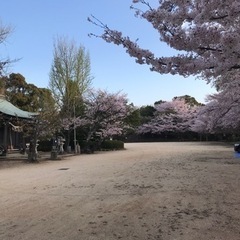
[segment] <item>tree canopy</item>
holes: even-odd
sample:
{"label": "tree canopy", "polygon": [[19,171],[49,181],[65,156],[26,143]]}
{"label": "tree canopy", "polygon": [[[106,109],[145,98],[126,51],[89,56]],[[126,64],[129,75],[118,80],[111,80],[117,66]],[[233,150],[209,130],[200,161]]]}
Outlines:
{"label": "tree canopy", "polygon": [[94,17],[90,17],[89,20],[103,28],[103,33],[100,37],[107,42],[123,46],[129,55],[135,58],[137,63],[149,65],[151,70],[164,74],[168,73],[186,76],[193,75],[200,75],[209,81],[215,80],[224,73],[240,70],[240,44],[239,40],[240,36],[240,20],[239,16],[240,12],[240,2],[235,0],[198,0],[200,1],[192,0],[187,1],[177,0],[164,0],[158,1],[158,6],[154,8],[146,0],[133,0],[133,4],[139,4],[142,6],[137,8],[132,6],[137,16],[149,22],[152,26],[159,34],[160,40],[166,43],[179,53],[174,56],[169,57],[157,56],[151,51],[151,45],[148,50],[141,48],[136,41],[131,40],[129,36],[124,36],[121,31],[113,30]]}
{"label": "tree canopy", "polygon": [[22,75],[18,73],[11,73],[8,77],[4,77],[5,81],[6,98],[13,104],[23,110],[31,112],[38,112],[46,110],[47,108],[51,108],[54,109],[55,107],[55,102],[53,98],[52,97],[51,92],[49,89],[43,88],[39,88],[32,84],[27,83],[23,75]]}
{"label": "tree canopy", "polygon": [[155,105],[155,110],[154,115],[149,122],[142,124],[138,129],[138,133],[143,134],[150,133],[160,135],[158,134],[173,132],[178,133],[191,131],[191,128],[194,121],[197,110],[197,104],[194,105],[188,102],[183,98],[179,97],[175,97],[172,101],[168,101],[160,103]]}
{"label": "tree canopy", "polygon": [[85,92],[89,89],[92,79],[91,74],[90,57],[88,53],[83,46],[77,46],[74,41],[70,41],[65,38],[58,38],[54,43],[53,61],[50,72],[50,76],[49,87],[51,90],[54,98],[59,107],[60,110],[63,110],[62,113],[68,116],[73,113],[73,106],[77,104],[76,99],[81,99],[84,92]]}
{"label": "tree canopy", "polygon": [[97,138],[101,140],[118,135],[122,134],[126,125],[125,119],[129,115],[132,110],[128,105],[126,95],[119,92],[115,93],[110,93],[105,90],[99,90],[92,90],[88,95],[84,102],[85,106],[85,110],[83,115],[76,118],[71,121],[67,118],[63,120],[63,125],[65,129],[68,129],[75,124],[75,126],[81,126],[87,129],[87,134],[84,138],[88,141],[92,138]]}

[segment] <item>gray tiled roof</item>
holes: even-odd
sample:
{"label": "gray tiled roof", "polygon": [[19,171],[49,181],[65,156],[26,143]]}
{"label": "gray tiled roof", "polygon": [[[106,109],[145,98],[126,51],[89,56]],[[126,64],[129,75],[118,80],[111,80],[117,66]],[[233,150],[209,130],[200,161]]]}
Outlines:
{"label": "gray tiled roof", "polygon": [[4,98],[0,98],[0,112],[4,113],[4,114],[21,118],[26,118],[28,119],[33,117],[34,116],[38,115],[39,114],[31,112],[25,111],[24,111],[18,108],[9,102],[5,99]]}

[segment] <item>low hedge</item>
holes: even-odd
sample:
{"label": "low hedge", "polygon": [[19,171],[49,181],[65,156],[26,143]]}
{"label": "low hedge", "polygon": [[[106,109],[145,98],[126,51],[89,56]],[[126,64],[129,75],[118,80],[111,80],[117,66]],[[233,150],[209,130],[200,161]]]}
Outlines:
{"label": "low hedge", "polygon": [[124,142],[117,140],[106,140],[102,142],[101,145],[101,149],[104,150],[119,150],[124,149]]}
{"label": "low hedge", "polygon": [[89,141],[81,140],[83,141],[79,141],[80,147],[81,149],[81,153],[94,153],[94,151],[96,151],[100,150],[99,142],[97,141]]}
{"label": "low hedge", "polygon": [[39,141],[39,145],[37,149],[39,150],[37,151],[41,151],[46,152],[51,151],[52,147],[52,141],[50,140],[46,140],[42,141]]}

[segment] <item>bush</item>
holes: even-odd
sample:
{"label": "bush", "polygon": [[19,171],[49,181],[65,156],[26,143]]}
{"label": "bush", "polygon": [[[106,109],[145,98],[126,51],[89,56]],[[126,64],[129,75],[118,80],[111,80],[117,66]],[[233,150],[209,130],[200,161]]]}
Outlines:
{"label": "bush", "polygon": [[52,141],[50,140],[43,140],[45,141],[40,141],[39,144],[38,149],[37,147],[38,151],[41,151],[46,152],[51,151],[52,147]]}
{"label": "bush", "polygon": [[81,149],[81,153],[94,153],[94,151],[99,150],[99,143],[96,141],[81,141],[80,144]]}
{"label": "bush", "polygon": [[101,149],[104,150],[119,150],[124,149],[124,142],[117,140],[106,140],[102,142],[101,145]]}

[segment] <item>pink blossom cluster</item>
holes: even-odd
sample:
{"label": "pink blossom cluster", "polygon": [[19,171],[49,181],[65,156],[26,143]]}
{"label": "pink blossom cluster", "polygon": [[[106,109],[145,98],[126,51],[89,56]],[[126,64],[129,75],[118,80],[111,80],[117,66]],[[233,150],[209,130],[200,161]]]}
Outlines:
{"label": "pink blossom cluster", "polygon": [[141,0],[133,0],[133,4],[138,4],[147,7],[147,10],[133,8],[136,10],[136,15],[148,21],[158,33],[161,41],[165,42],[172,48],[176,50],[176,55],[170,57],[156,56],[150,49],[144,49],[129,37],[124,35],[119,31],[113,30],[95,18],[89,18],[90,21],[102,28],[104,32],[100,37],[108,42],[123,46],[129,55],[135,58],[137,63],[149,65],[151,70],[161,73],[179,74],[185,76],[202,74],[200,75],[209,81],[211,81],[224,73],[235,70],[240,68],[240,26],[239,22],[240,8],[240,2],[235,0],[190,0],[186,1],[180,0],[161,0],[156,8],[151,7],[147,1]]}
{"label": "pink blossom cluster", "polygon": [[127,103],[128,101],[126,95],[119,92],[115,93],[109,93],[105,90],[97,90],[91,92],[88,97],[86,103],[86,107],[85,118],[88,122],[88,140],[96,133],[102,138],[113,137],[111,136],[122,134],[124,127],[124,119],[129,115],[129,109]]}
{"label": "pink blossom cluster", "polygon": [[130,112],[128,105],[128,101],[126,95],[119,92],[117,93],[109,93],[104,90],[92,90],[89,94],[85,101],[85,111],[83,116],[78,116],[74,118],[63,119],[62,124],[63,128],[67,130],[72,128],[81,126],[86,128],[88,132],[87,140],[90,140],[93,136],[97,136],[102,139],[108,138],[113,136],[122,134],[125,127],[124,119],[127,117]]}
{"label": "pink blossom cluster", "polygon": [[150,133],[155,134],[159,134],[169,132],[182,132],[191,131],[192,126],[194,123],[195,116],[197,112],[198,108],[197,106],[191,106],[190,104],[186,103],[184,99],[176,98],[172,101],[164,102],[156,105],[155,108],[156,110],[153,117],[150,122],[144,124],[138,128],[138,133],[143,134]]}
{"label": "pink blossom cluster", "polygon": [[238,132],[240,128],[240,118],[239,120],[240,112],[240,85],[239,81],[240,77],[240,71],[234,72],[234,74],[230,72],[224,75],[217,79],[215,83],[218,88],[219,92],[215,94],[208,96],[208,102],[199,112],[196,121],[194,125],[194,130],[198,132],[209,132],[214,133],[218,132],[227,133],[231,133]]}

